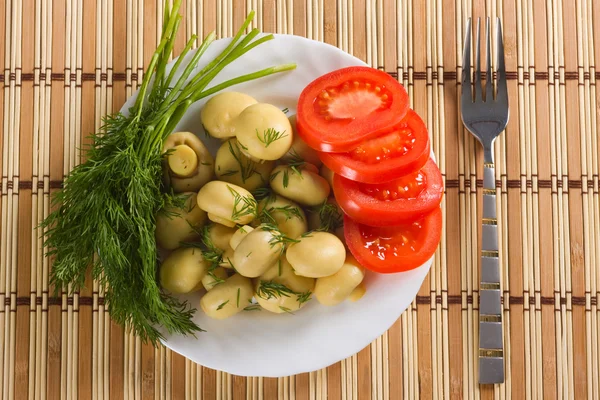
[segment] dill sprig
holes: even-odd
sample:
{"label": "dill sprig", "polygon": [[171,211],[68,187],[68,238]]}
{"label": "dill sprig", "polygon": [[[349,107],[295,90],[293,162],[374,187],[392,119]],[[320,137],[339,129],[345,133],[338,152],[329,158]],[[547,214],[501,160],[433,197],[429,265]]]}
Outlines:
{"label": "dill sprig", "polygon": [[[214,32],[208,35],[191,57],[186,57],[198,39],[195,35],[190,38],[171,69],[167,69],[182,17],[178,13],[182,0],[174,0],[172,6],[165,2],[162,35],[156,50],[150,60],[134,104],[128,111],[106,116],[99,131],[91,135],[91,144],[83,149],[84,162],[75,167],[65,179],[64,186],[53,198],[53,211],[41,224],[47,256],[52,257],[51,283],[57,292],[63,288],[74,293],[82,288],[89,270],[105,294],[105,304],[113,320],[139,336],[142,341],[158,345],[163,337],[158,327],[175,334],[193,334],[201,330],[192,320],[195,310],[189,304],[163,292],[157,281],[157,247],[154,234],[156,227],[155,214],[173,202],[163,191],[162,168],[164,157],[162,153],[163,142],[173,130],[191,104],[230,86],[294,68],[292,64],[271,67],[227,80],[210,88],[207,87],[224,68],[255,47],[274,38],[269,34],[256,39],[259,32],[256,28],[243,36],[255,13],[250,14],[236,35],[222,53],[201,69],[196,66],[216,36]],[[186,66],[182,64],[183,60],[190,60]]]}
{"label": "dill sprig", "polygon": [[320,227],[317,229],[328,232],[332,232],[344,225],[343,224],[343,215],[342,213],[336,204],[329,203],[326,199],[324,203],[310,210],[310,211],[314,213],[318,213],[320,222]]}
{"label": "dill sprig", "polygon": [[230,176],[239,173],[241,178],[244,183],[253,176],[256,172],[256,163],[247,157],[242,154],[239,145],[239,141],[234,149],[233,141],[229,141],[227,142],[229,150],[239,167],[239,169],[235,170],[228,170],[220,176]]}
{"label": "dill sprig", "polygon": [[255,190],[251,192],[254,198],[259,202],[265,200],[267,204],[271,203],[276,200],[276,196],[273,190],[267,187],[263,187],[261,188],[255,189]]}
{"label": "dill sprig", "polygon": [[271,280],[266,281],[262,279],[256,292],[256,295],[266,300],[273,298],[291,297],[295,295],[297,300],[299,304],[305,303],[311,299],[312,291],[298,292],[291,289],[285,285],[275,281]]}
{"label": "dill sprig", "polygon": [[292,170],[294,172],[297,174],[301,175],[301,169],[305,167],[306,162],[294,149],[292,152],[292,157],[287,160],[287,164]]}
{"label": "dill sprig", "polygon": [[[205,260],[209,261],[209,264],[218,266],[222,261],[223,253],[223,251],[219,249],[215,248],[208,248],[203,251],[203,256]],[[217,267],[211,269],[213,269],[213,270]]]}
{"label": "dill sprig", "polygon": [[287,169],[284,169],[283,172],[283,177],[282,181],[284,189],[285,188],[287,188],[289,184],[289,174]]}
{"label": "dill sprig", "polygon": [[227,258],[227,263],[229,264],[230,268],[234,270],[237,274],[237,270],[234,265],[230,258]]}
{"label": "dill sprig", "polygon": [[282,254],[284,252],[287,245],[293,243],[298,243],[299,240],[291,238],[286,235],[280,231],[278,227],[274,224],[268,223],[262,223],[259,227],[261,230],[270,232],[272,237],[269,241],[270,247],[272,248],[279,244],[282,244],[281,250]]}
{"label": "dill sprig", "polygon": [[259,141],[264,144],[265,148],[266,148],[274,142],[288,136],[284,129],[283,133],[272,128],[265,130],[261,135],[257,128],[256,135]]}
{"label": "dill sprig", "polygon": [[210,238],[209,231],[209,226],[205,225],[200,231],[192,226],[192,227],[201,238],[201,243],[195,242],[180,242],[181,247],[192,247],[201,249],[203,258],[210,263],[206,273],[213,279],[212,285],[213,287],[217,285],[225,282],[225,280],[217,276],[214,271],[219,267],[222,261],[223,251],[215,247]]}
{"label": "dill sprig", "polygon": [[300,169],[301,169],[305,166],[306,162],[301,158],[293,158],[295,159],[290,159],[287,164],[294,172],[299,173]]}
{"label": "dill sprig", "polygon": [[288,164],[293,165],[300,165],[304,163],[305,163],[305,161],[302,157],[296,150],[295,148],[291,148],[289,152],[288,151],[289,156],[286,155],[286,160]]}
{"label": "dill sprig", "polygon": [[224,177],[236,175],[238,172],[239,174],[239,170],[234,170],[230,169],[228,170],[227,170],[219,176]]}
{"label": "dill sprig", "polygon": [[287,220],[294,218],[296,218],[302,221],[305,219],[301,213],[300,208],[295,206],[289,205],[284,205],[286,206],[274,207],[268,209],[272,212],[279,212],[283,214]]}
{"label": "dill sprig", "polygon": [[206,275],[208,275],[214,280],[211,282],[211,286],[214,287],[225,282],[225,280],[221,278],[220,278],[214,273],[214,269],[219,266],[215,266],[211,271],[210,267]]}
{"label": "dill sprig", "polygon": [[261,211],[258,216],[257,218],[261,223],[271,225],[277,225],[277,222],[273,215],[267,207],[265,205]]}
{"label": "dill sprig", "polygon": [[[299,158],[294,158],[289,160],[287,164],[287,168],[283,168],[283,177],[282,182],[284,188],[287,188],[289,184],[289,174],[291,169],[291,173],[298,175],[300,179],[304,179],[301,171],[304,167],[306,163],[303,159]],[[270,177],[272,181],[279,172]]]}
{"label": "dill sprig", "polygon": [[264,281],[266,280],[261,280],[258,288],[256,292],[256,295],[266,300],[273,298],[289,297],[292,295],[296,295],[297,293],[283,284],[276,282],[272,280]]}
{"label": "dill sprig", "polygon": [[274,213],[279,213],[284,216],[286,221],[291,219],[296,218],[302,221],[305,220],[299,208],[295,206],[289,204],[284,206],[273,207],[269,207],[267,202],[261,210],[257,218],[261,223],[277,225],[277,222],[274,216]]}
{"label": "dill sprig", "polygon": [[224,306],[228,304],[230,300],[228,300],[222,303],[217,307],[217,311],[221,310]]}
{"label": "dill sprig", "polygon": [[297,300],[299,304],[302,304],[309,301],[311,298],[312,292],[310,291],[305,291],[307,292],[298,293],[297,296]]}
{"label": "dill sprig", "polygon": [[291,165],[289,166],[293,173],[297,174],[302,180],[304,178],[301,173],[301,170],[304,164],[304,161],[302,164],[298,165]]}
{"label": "dill sprig", "polygon": [[165,215],[170,218],[175,218],[181,216],[180,210],[183,210],[189,213],[194,208],[194,203],[187,204],[191,194],[187,193],[182,193],[178,194],[171,192],[169,192],[164,194],[163,202],[164,206],[159,212]]}
{"label": "dill sprig", "polygon": [[225,282],[225,280],[219,277],[215,274],[215,270],[219,267],[222,262],[224,252],[216,247],[210,238],[209,225],[205,225],[200,233],[202,244],[204,248],[203,253],[203,258],[210,263],[207,273],[213,280],[212,287]]}
{"label": "dill sprig", "polygon": [[257,208],[257,202],[253,197],[243,196],[236,190],[227,184],[227,187],[234,199],[234,202],[231,219],[233,221],[237,221],[244,216],[249,215],[255,215]]}
{"label": "dill sprig", "polygon": [[252,303],[251,304],[247,306],[242,310],[245,311],[261,311],[262,307],[258,304]]}

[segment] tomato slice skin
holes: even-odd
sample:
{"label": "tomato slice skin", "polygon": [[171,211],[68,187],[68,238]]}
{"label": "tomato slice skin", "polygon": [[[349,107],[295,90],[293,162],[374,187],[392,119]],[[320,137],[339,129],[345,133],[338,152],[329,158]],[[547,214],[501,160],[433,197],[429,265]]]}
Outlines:
{"label": "tomato slice skin", "polygon": [[[402,153],[397,149],[391,148],[401,154],[385,157],[377,157],[377,154],[371,154],[372,160],[365,160],[357,155],[357,149],[369,153],[376,153],[381,147],[377,142],[382,140],[381,136],[368,139],[354,148],[350,152],[336,153],[319,152],[319,157],[324,164],[335,173],[355,181],[370,183],[386,182],[419,169],[424,166],[430,156],[430,142],[426,126],[416,112],[409,110],[401,122],[389,131],[396,132],[406,129],[410,133],[412,140],[410,149]],[[390,146],[403,146],[402,142],[397,141]],[[390,134],[387,132],[382,135]]]}
{"label": "tomato slice skin", "polygon": [[[420,171],[390,182],[378,184],[366,184],[353,181],[338,175],[334,175],[333,188],[336,200],[344,212],[359,223],[372,226],[393,226],[413,220],[431,212],[440,204],[443,194],[443,180],[440,172],[434,161],[430,159]],[[421,182],[415,182],[417,174],[422,178]]]}
{"label": "tomato slice skin", "polygon": [[302,139],[312,148],[325,152],[342,152],[351,150],[360,142],[370,137],[376,136],[400,122],[409,109],[409,98],[405,88],[395,79],[385,72],[369,67],[347,67],[323,75],[307,85],[299,97],[297,111],[297,130]]}
{"label": "tomato slice skin", "polygon": [[[371,227],[357,223],[346,215],[344,219],[344,230],[346,242],[350,251],[360,264],[369,270],[380,273],[393,273],[411,270],[420,266],[429,260],[435,252],[440,241],[442,228],[442,212],[439,208],[412,223],[391,227]],[[402,240],[407,237],[405,244]],[[385,248],[388,244],[391,248]]]}

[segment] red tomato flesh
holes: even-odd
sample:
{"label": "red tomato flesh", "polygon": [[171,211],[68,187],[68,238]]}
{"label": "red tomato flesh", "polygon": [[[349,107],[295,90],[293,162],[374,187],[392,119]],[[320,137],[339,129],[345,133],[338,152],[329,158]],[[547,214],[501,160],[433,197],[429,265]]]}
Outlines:
{"label": "red tomato flesh", "polygon": [[428,161],[430,154],[430,143],[426,127],[423,121],[413,110],[409,110],[404,119],[396,126],[379,136],[365,140],[349,152],[341,153],[319,153],[319,157],[327,167],[337,174],[356,181],[371,183],[385,182],[410,173],[421,168]]}
{"label": "red tomato flesh", "polygon": [[442,221],[442,213],[439,207],[430,213],[413,222],[391,227],[373,227],[357,223],[348,216],[344,216],[344,227],[345,237],[349,250],[361,265],[370,270],[380,273],[392,273],[406,271],[419,267],[431,258],[435,252],[441,237]]}
{"label": "red tomato flesh", "polygon": [[377,184],[369,184],[356,182],[338,175],[334,175],[333,186],[335,197],[343,211],[357,222],[373,226],[391,226],[401,224],[427,214],[439,206],[443,193],[443,182],[441,174],[435,163],[430,159],[422,169],[389,182]]}
{"label": "red tomato flesh", "polygon": [[297,131],[301,138],[312,148],[326,152],[340,152],[352,150],[360,141],[376,136],[400,122],[408,110],[409,106],[408,94],[402,85],[387,73],[368,67],[347,67],[324,75],[311,82],[303,91],[298,99],[297,120]]}

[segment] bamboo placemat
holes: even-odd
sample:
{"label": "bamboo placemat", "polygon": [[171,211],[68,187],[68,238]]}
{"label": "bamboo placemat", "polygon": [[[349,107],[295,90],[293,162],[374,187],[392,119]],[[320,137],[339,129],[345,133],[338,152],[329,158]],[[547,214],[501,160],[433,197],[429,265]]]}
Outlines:
{"label": "bamboo placemat", "polygon": [[[48,290],[48,261],[44,258],[38,233],[32,229],[48,214],[50,195],[60,186],[64,175],[79,161],[77,150],[105,113],[118,109],[141,82],[142,73],[156,44],[163,0],[6,0],[0,3],[0,83],[0,153],[2,181],[0,228],[0,398],[75,398],[334,399],[462,398],[473,399],[599,399],[600,206],[597,116],[600,109],[595,63],[600,57],[600,4],[591,0],[261,0],[187,0],[177,53],[193,32],[204,34],[215,28],[220,37],[232,35],[251,8],[257,11],[256,27],[268,32],[292,33],[331,43],[398,78],[408,88],[414,107],[427,122],[447,190],[443,203],[445,228],[435,262],[415,301],[390,330],[358,354],[321,371],[280,379],[242,378],[203,368],[164,348],[153,349],[111,323],[96,284],[88,281],[87,289],[71,297],[52,297]],[[457,107],[463,36],[468,16],[499,16],[503,23],[512,117],[507,130],[497,142],[495,153],[500,226],[507,379],[504,385],[480,388],[477,383],[478,293],[477,250],[482,179],[481,152],[469,133],[462,128]]]}

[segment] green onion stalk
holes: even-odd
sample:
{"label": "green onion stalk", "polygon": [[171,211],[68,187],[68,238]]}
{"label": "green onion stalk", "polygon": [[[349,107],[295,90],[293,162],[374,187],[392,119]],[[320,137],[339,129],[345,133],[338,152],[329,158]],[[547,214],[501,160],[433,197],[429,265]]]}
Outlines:
{"label": "green onion stalk", "polygon": [[99,132],[92,134],[92,144],[85,149],[86,161],[75,167],[65,179],[63,187],[53,198],[53,211],[41,224],[47,255],[53,259],[50,280],[57,293],[62,289],[70,294],[82,289],[89,271],[104,292],[104,300],[112,319],[140,337],[142,341],[157,345],[163,337],[163,332],[189,335],[202,330],[192,320],[195,309],[188,304],[162,291],[157,281],[158,250],[155,239],[155,215],[161,209],[177,201],[162,185],[163,142],[193,103],[231,86],[295,68],[295,64],[279,65],[246,74],[209,87],[214,78],[227,66],[262,43],[274,39],[273,34],[256,38],[260,32],[255,29],[244,35],[254,16],[252,11],[229,45],[205,67],[196,72],[198,63],[215,38],[214,32],[208,35],[200,45],[187,65],[181,66],[198,38],[192,36],[171,69],[167,67],[181,19],[178,11],[182,0],[175,0],[171,9],[166,2],[161,40],[151,59],[134,104],[126,115],[121,112],[106,116]]}

